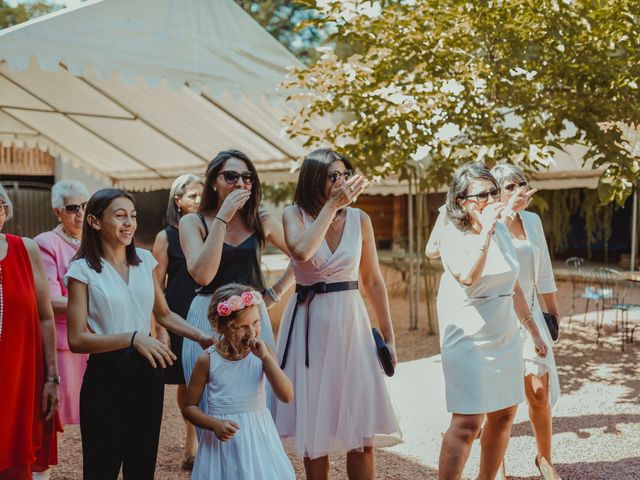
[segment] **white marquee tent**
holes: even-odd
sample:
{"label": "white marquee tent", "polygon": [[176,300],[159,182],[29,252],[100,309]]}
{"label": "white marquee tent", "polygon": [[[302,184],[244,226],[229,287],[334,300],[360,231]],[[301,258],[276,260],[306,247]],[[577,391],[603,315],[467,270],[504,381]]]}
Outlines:
{"label": "white marquee tent", "polygon": [[118,185],[135,190],[166,188],[175,176],[189,171],[202,172],[215,153],[225,148],[237,148],[246,152],[264,174],[289,171],[292,163],[304,154],[300,140],[289,140],[283,132],[282,118],[287,112],[284,93],[277,89],[290,67],[300,65],[299,61],[258,24],[232,0],[94,0],[0,31],[0,143],[40,148]]}

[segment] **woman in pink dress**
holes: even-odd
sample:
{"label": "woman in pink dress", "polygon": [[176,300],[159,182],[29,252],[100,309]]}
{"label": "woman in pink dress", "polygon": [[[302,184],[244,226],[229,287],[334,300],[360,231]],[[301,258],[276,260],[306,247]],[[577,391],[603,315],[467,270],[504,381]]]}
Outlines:
{"label": "woman in pink dress", "polygon": [[289,404],[276,402],[275,420],[280,436],[286,441],[292,441],[298,454],[304,457],[306,476],[311,480],[329,478],[329,455],[347,452],[347,472],[350,479],[366,480],[374,478],[374,446],[390,446],[400,441],[399,427],[378,360],[370,323],[360,289],[366,298],[392,354],[394,365],[396,361],[393,332],[386,288],[380,272],[371,220],[364,212],[347,206],[366,188],[365,178],[354,176],[350,161],[327,148],[310,152],[302,164],[295,196],[295,204],[285,210],[283,217],[286,244],[291,254],[295,274],[297,295],[291,300],[284,314],[278,338],[278,357],[282,367],[294,384],[294,401]]}
{"label": "woman in pink dress", "polygon": [[79,248],[86,205],[90,193],[82,183],[75,181],[60,181],[54,185],[51,192],[53,211],[60,223],[52,230],[41,234],[34,238],[40,249],[50,291],[51,301],[55,315],[57,358],[59,374],[61,379],[60,390],[60,414],[63,425],[79,424],[79,395],[87,360],[87,354],[76,354],[71,352],[67,340],[67,288],[62,281],[71,260]]}

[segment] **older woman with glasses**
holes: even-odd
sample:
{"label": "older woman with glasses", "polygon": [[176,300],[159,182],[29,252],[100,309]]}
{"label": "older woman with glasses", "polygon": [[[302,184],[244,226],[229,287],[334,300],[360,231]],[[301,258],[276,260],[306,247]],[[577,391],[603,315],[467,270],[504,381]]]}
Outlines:
{"label": "older woman with glasses", "polygon": [[[49,466],[57,463],[57,437],[60,377],[56,365],[54,317],[47,287],[47,282],[38,247],[32,240],[8,234],[0,234],[0,410],[2,417],[0,424],[0,480],[30,480],[33,472],[47,471]],[[0,230],[13,214],[12,204],[4,188],[0,184]]]}
{"label": "older woman with glasses", "polygon": [[534,320],[544,340],[548,350],[547,356],[543,358],[536,355],[533,340],[528,332],[524,332],[525,338],[524,354],[525,366],[525,391],[530,418],[537,446],[536,464],[545,480],[556,480],[560,478],[551,463],[552,416],[551,409],[559,397],[560,391],[558,375],[552,348],[553,344],[537,295],[541,295],[548,312],[555,317],[556,321],[560,318],[554,277],[547,244],[540,218],[535,213],[524,210],[529,203],[513,199],[527,191],[528,199],[535,190],[530,190],[524,173],[516,166],[509,164],[498,164],[491,171],[501,188],[501,201],[512,206],[503,217],[513,241],[520,265],[519,280],[530,308],[534,316]]}
{"label": "older woman with glasses", "polygon": [[447,194],[446,221],[441,223],[439,235],[439,249],[444,269],[437,300],[447,408],[452,414],[451,424],[443,439],[439,464],[439,479],[460,479],[472,444],[482,428],[479,480],[494,480],[507,447],[511,426],[518,404],[524,400],[522,343],[517,320],[531,333],[537,355],[545,357],[546,345],[542,339],[517,280],[519,267],[518,259],[506,227],[498,221],[505,205],[499,203],[500,189],[490,172],[480,164],[471,163],[463,166],[455,173]]}
{"label": "older woman with glasses", "polygon": [[60,415],[63,424],[80,424],[79,404],[80,390],[88,355],[71,353],[67,339],[67,312],[68,292],[63,280],[69,265],[79,248],[86,205],[89,197],[88,189],[81,182],[64,180],[56,183],[51,189],[51,199],[53,211],[59,222],[53,230],[42,233],[34,238],[40,249],[49,287],[52,305],[55,316],[57,360],[61,380],[60,391]]}

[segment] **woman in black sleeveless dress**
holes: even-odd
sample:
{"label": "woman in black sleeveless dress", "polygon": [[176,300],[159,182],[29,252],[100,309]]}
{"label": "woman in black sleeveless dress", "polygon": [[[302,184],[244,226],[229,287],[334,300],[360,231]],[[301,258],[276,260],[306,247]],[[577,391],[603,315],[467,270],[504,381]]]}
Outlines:
{"label": "woman in black sleeveless dress", "polygon": [[[200,286],[187,314],[187,322],[193,325],[200,325],[203,331],[214,333],[207,318],[207,313],[213,292],[219,287],[233,282],[248,285],[264,293],[264,302],[261,306],[262,323],[260,337],[275,351],[275,346],[272,329],[267,311],[293,283],[293,274],[290,266],[282,277],[270,288],[266,288],[261,269],[261,253],[266,240],[288,255],[281,223],[266,212],[259,211],[261,188],[255,167],[246,155],[236,150],[227,150],[219,153],[210,163],[207,169],[201,205],[197,214],[185,215],[180,222],[180,239],[187,262],[188,271]],[[201,350],[198,344],[185,339],[183,346],[182,359],[185,378],[188,382],[194,365]]]}
{"label": "woman in black sleeveless dress", "polygon": [[[158,262],[156,270],[160,283],[165,289],[165,295],[169,308],[185,319],[194,296],[197,285],[188,272],[184,255],[179,241],[178,224],[182,215],[196,212],[199,205],[203,188],[202,179],[195,175],[187,174],[179,176],[173,183],[170,192],[167,208],[166,219],[167,225],[156,237],[153,248],[153,254]],[[157,337],[162,341],[169,344],[177,359],[174,363],[165,369],[165,384],[178,385],[177,392],[177,398],[178,406],[182,409],[186,392],[186,388],[181,358],[183,337],[176,335],[157,325],[156,327]],[[194,426],[185,420],[186,426],[186,440],[181,467],[189,471],[193,466],[197,445],[196,435]]]}

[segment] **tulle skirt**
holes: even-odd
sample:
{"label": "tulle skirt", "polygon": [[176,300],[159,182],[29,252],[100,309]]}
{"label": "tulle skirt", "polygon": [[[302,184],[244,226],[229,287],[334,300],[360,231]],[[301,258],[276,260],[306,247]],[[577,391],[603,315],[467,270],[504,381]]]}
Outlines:
{"label": "tulle skirt", "polygon": [[[342,291],[316,295],[310,305],[309,332],[309,367],[305,367],[305,308],[302,303],[297,310],[285,371],[294,384],[294,400],[289,405],[276,401],[275,414],[276,428],[286,444],[293,444],[298,455],[313,458],[356,450],[369,446],[391,446],[401,441],[400,429],[379,362],[365,306],[359,291]],[[278,338],[278,360],[282,358],[295,304],[295,295],[285,310]]]}
{"label": "tulle skirt", "polygon": [[229,420],[238,424],[240,428],[230,441],[220,442],[212,431],[205,431],[200,441],[192,476],[192,480],[295,480],[295,474],[292,466],[284,451],[268,409],[264,408],[256,411],[231,414],[216,414],[215,417],[221,420]]}

